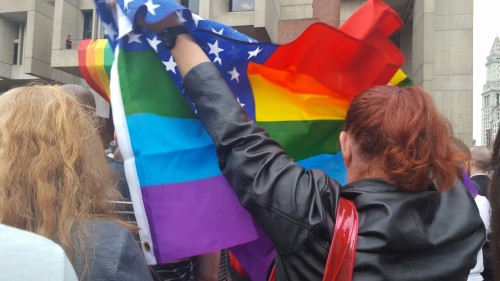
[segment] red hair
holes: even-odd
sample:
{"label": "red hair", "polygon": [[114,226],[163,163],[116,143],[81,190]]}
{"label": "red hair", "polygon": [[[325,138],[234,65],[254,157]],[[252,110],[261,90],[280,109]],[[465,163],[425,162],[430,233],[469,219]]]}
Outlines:
{"label": "red hair", "polygon": [[405,190],[414,191],[426,190],[433,182],[440,191],[448,190],[460,175],[459,164],[462,158],[453,147],[452,127],[449,121],[438,112],[431,97],[421,89],[417,87],[402,88],[391,86],[376,86],[365,91],[354,98],[347,113],[344,128],[353,138],[355,143],[359,146],[359,152],[364,159],[377,161],[372,162],[381,165],[387,179]]}

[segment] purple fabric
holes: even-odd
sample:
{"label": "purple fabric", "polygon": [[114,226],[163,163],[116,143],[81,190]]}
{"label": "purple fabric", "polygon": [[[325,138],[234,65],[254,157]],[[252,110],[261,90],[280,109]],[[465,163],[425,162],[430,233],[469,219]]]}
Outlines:
{"label": "purple fabric", "polygon": [[463,177],[462,175],[463,182],[466,187],[471,194],[473,198],[474,197],[477,195],[478,195],[478,191],[475,186],[471,179],[470,178],[467,172],[463,169]]}
{"label": "purple fabric", "polygon": [[[142,188],[141,190],[152,235],[160,232],[162,236],[152,236],[153,248],[159,263],[165,263],[178,259],[205,253],[244,243],[263,237],[264,233],[252,220],[250,214],[242,208],[234,192],[225,181],[223,175],[212,178],[191,182],[153,186]],[[259,256],[265,256],[268,250],[255,248],[254,252]]]}
{"label": "purple fabric", "polygon": [[270,240],[266,237],[245,244],[236,246],[230,249],[235,256],[251,278],[251,280],[266,280],[267,274],[270,266],[276,255],[274,249]]}

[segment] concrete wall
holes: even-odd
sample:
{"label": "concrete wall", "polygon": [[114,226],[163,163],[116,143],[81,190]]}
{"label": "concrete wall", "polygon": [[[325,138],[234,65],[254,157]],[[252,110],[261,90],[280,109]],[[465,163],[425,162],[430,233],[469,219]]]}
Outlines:
{"label": "concrete wall", "polygon": [[79,5],[79,8],[82,10],[91,10],[95,9],[95,7],[94,0],[80,0],[78,1]]}
{"label": "concrete wall", "polygon": [[37,0],[14,0],[16,1],[10,0],[0,0],[0,13],[24,12],[26,11],[35,10]]}
{"label": "concrete wall", "polygon": [[429,92],[432,92],[434,49],[434,42],[433,38],[434,28],[434,0],[428,0],[424,1],[414,1],[413,22],[413,34],[412,47],[413,51],[411,76],[415,84],[423,88]]}
{"label": "concrete wall", "polygon": [[[77,5],[81,5],[85,9],[93,9],[94,5],[92,0],[57,0],[53,6],[49,1],[35,0],[0,0],[0,77],[5,78],[0,85],[0,91],[11,87],[20,85],[29,81],[40,78],[61,83],[71,83],[82,84],[83,82],[80,78],[51,67],[52,49],[54,45],[56,49],[63,48],[68,30],[83,31],[83,15]],[[19,54],[22,58],[21,65],[13,65],[13,41],[19,37],[19,25],[22,30],[20,41],[23,48]],[[74,56],[62,56],[61,59],[66,59],[69,63],[77,59],[76,52]],[[58,32],[54,32],[54,20],[58,20]],[[61,14],[58,19],[54,19],[54,15]],[[75,26],[75,18],[78,19]],[[102,116],[108,114],[104,112]]]}
{"label": "concrete wall", "polygon": [[340,10],[341,0],[326,0],[328,1],[320,0],[313,0],[313,17],[318,19],[323,22],[332,26],[338,27],[340,24]]}
{"label": "concrete wall", "polygon": [[402,52],[405,58],[405,62],[403,66],[400,68],[408,75],[410,75],[412,70],[412,66],[413,62],[412,63],[413,51],[412,46],[413,42],[412,33],[412,25],[405,25],[400,28],[400,49]]}
{"label": "concrete wall", "polygon": [[210,2],[210,9],[209,18],[212,20],[225,23],[226,25],[235,26],[254,25],[255,21],[255,17],[256,15],[255,11],[233,12],[229,12],[228,2],[224,1],[210,0],[205,0]]}
{"label": "concrete wall", "polygon": [[[278,38],[277,43],[282,44],[288,43],[294,40],[311,24],[319,20],[318,18],[314,18],[313,7],[313,0],[281,0],[278,7],[280,16],[280,19],[278,25]],[[328,1],[322,0],[326,3]]]}
{"label": "concrete wall", "polygon": [[0,45],[0,77],[5,78],[10,78],[12,75],[12,68],[14,49],[14,40],[18,38],[18,32],[19,24],[6,19],[0,16],[0,32],[1,36]]}
{"label": "concrete wall", "polygon": [[265,11],[266,9],[265,16],[265,27],[270,37],[272,42],[278,42],[278,27],[279,21],[281,17],[281,9],[279,9],[279,1],[277,0],[268,0],[269,1],[266,1]]}
{"label": "concrete wall", "polygon": [[280,5],[279,7],[281,16],[278,25],[278,43],[283,44],[290,42],[297,38],[305,29],[313,23],[320,21],[335,26],[339,26],[340,16],[340,0],[285,0],[283,1],[279,1]]}
{"label": "concrete wall", "polygon": [[82,39],[83,35],[83,15],[79,7],[79,1],[75,0],[56,0],[55,4],[54,13],[54,34],[52,40],[52,48],[50,49],[57,50],[64,49],[67,35],[71,35],[72,39],[77,44],[76,40]]}
{"label": "concrete wall", "polygon": [[17,23],[1,20],[0,25],[2,39],[5,38],[5,42],[0,46],[3,51],[0,59],[4,64],[2,68],[4,72],[2,76],[6,77],[5,73],[7,68],[6,64],[12,65],[13,45],[13,39],[19,37],[19,30],[13,30],[13,28],[17,29],[19,25],[24,27],[23,33],[23,37],[19,38],[21,42],[22,49],[19,55],[22,56],[22,65],[19,67],[11,67],[11,74],[9,78],[14,79],[25,79],[33,75],[37,77],[50,78],[52,71],[50,67],[50,49],[52,37],[53,6],[45,1],[28,0],[12,1],[0,0],[0,14],[16,19]]}
{"label": "concrete wall", "polygon": [[433,96],[438,108],[451,122],[454,128],[454,133],[468,145],[472,145],[472,37],[472,20],[473,4],[472,0],[428,0],[424,1],[415,1],[414,12],[412,71],[412,76],[417,85],[421,86]]}
{"label": "concrete wall", "polygon": [[23,68],[25,73],[40,77],[44,77],[51,78],[52,70],[50,66],[52,36],[52,18],[37,11],[28,11],[27,18],[24,49]]}
{"label": "concrete wall", "polygon": [[361,5],[365,3],[365,0],[345,0],[341,2],[340,19],[340,24],[341,24],[347,20]]}
{"label": "concrete wall", "polygon": [[446,1],[436,1],[435,16],[435,23],[434,44],[435,48],[434,59],[434,96],[440,98],[444,101],[439,104],[439,108],[452,122],[454,126],[455,134],[463,140],[469,145],[472,145],[472,100],[473,82],[472,78],[473,72],[472,58],[473,52],[473,0],[448,0]]}

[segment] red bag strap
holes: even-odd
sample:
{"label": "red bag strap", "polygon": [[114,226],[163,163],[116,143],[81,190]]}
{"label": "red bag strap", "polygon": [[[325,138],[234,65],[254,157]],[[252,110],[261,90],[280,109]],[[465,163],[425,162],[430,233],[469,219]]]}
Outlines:
{"label": "red bag strap", "polygon": [[[323,277],[323,281],[351,281],[354,265],[358,233],[358,215],[354,205],[351,201],[340,197],[338,202],[336,219],[334,233]],[[275,266],[273,268],[268,281],[276,281],[275,270]]]}
{"label": "red bag strap", "polygon": [[268,281],[276,281],[276,277],[275,273],[276,275],[275,270],[275,266],[273,266],[271,273],[269,277]]}
{"label": "red bag strap", "polygon": [[340,197],[338,203],[334,234],[331,245],[327,261],[323,278],[323,281],[351,281],[353,272],[355,258],[358,233],[358,215],[354,205],[351,201]]}

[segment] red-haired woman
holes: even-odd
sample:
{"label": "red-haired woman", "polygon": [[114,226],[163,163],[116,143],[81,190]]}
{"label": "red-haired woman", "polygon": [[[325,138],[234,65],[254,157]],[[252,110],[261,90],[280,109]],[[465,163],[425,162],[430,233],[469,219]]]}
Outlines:
{"label": "red-haired woman", "polygon": [[[270,237],[277,252],[276,263],[276,280],[321,280],[333,235],[338,201],[341,196],[353,201],[359,216],[359,231],[353,276],[353,280],[466,280],[469,272],[476,262],[476,256],[485,239],[485,231],[474,202],[460,181],[459,159],[452,147],[452,134],[449,122],[438,113],[429,95],[418,88],[376,87],[363,92],[353,100],[346,117],[345,129],[340,136],[341,148],[348,174],[348,185],[343,188],[320,170],[307,170],[296,164],[268,134],[249,119],[215,67],[189,35],[181,34],[175,37],[175,29],[163,33],[171,36],[168,42],[182,75],[186,92],[195,103],[199,117],[212,137],[217,149],[221,170],[234,189],[242,204]],[[170,18],[159,24],[145,27],[158,31],[163,27],[176,24],[176,19]]]}

